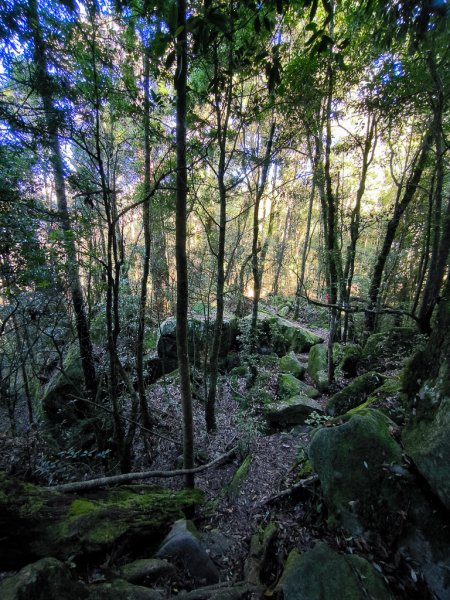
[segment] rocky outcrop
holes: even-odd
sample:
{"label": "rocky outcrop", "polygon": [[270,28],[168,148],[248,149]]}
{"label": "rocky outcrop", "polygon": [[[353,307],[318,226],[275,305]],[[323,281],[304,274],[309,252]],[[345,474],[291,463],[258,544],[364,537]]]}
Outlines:
{"label": "rocky outcrop", "polygon": [[390,600],[392,597],[381,576],[368,561],[355,555],[346,555],[340,554],[331,549],[326,543],[320,542],[313,549],[301,554],[295,550],[291,552],[288,558],[280,581],[277,587],[277,591],[281,592],[284,600],[332,600],[336,599],[355,600]]}
{"label": "rocky outcrop", "polygon": [[354,379],[351,383],[331,397],[326,406],[326,411],[330,416],[341,415],[353,408],[357,407],[365,401],[369,394],[381,386],[384,380],[383,376],[375,372],[368,372]]}
{"label": "rocky outcrop", "polygon": [[329,514],[329,526],[341,526],[352,534],[360,534],[366,529],[379,531],[391,535],[395,534],[399,510],[404,510],[406,504],[401,485],[401,478],[408,475],[402,465],[402,451],[389,432],[394,424],[383,414],[375,410],[366,409],[351,417],[349,421],[339,426],[320,429],[314,436],[310,445],[309,454],[314,469],[318,474]]}

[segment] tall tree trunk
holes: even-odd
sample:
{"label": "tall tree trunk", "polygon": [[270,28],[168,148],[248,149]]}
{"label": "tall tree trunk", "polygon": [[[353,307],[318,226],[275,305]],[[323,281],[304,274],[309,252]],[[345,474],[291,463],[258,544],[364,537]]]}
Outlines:
{"label": "tall tree trunk", "polygon": [[149,98],[150,74],[150,63],[148,51],[144,50],[144,111],[143,115],[144,133],[144,200],[142,206],[142,210],[144,241],[144,249],[138,319],[138,327],[136,345],[136,364],[138,391],[140,407],[144,427],[149,428],[151,424],[145,393],[144,370],[144,343],[146,318],[147,290],[150,266],[151,239],[150,228],[150,166],[150,102]]}
{"label": "tall tree trunk", "polygon": [[366,311],[365,320],[366,329],[370,332],[374,330],[376,321],[375,317],[379,297],[382,278],[386,262],[401,218],[414,196],[420,181],[422,175],[433,138],[433,133],[432,128],[424,137],[413,162],[412,169],[407,181],[401,201],[397,202],[392,216],[388,224],[383,243],[374,268],[369,289],[369,295],[368,310]]}
{"label": "tall tree trunk", "polygon": [[[209,388],[205,406],[205,415],[207,431],[211,432],[216,430],[215,406],[217,389],[218,373],[218,361],[222,334],[224,310],[225,262],[226,218],[227,194],[225,183],[226,161],[226,147],[232,97],[232,78],[230,77],[226,88],[225,105],[225,112],[222,119],[221,104],[221,91],[218,84],[218,55],[215,47],[215,74],[214,78],[215,84],[215,108],[217,123],[219,150],[219,162],[217,172],[217,177],[219,193],[219,233],[217,255],[216,310],[213,338],[210,360],[210,367]],[[232,51],[230,49],[228,65],[230,70],[232,65]]]}
{"label": "tall tree trunk", "polygon": [[421,331],[425,333],[431,333],[431,319],[443,281],[447,262],[450,250],[450,196],[446,212],[442,216],[442,200],[444,181],[444,163],[445,141],[443,137],[443,128],[442,119],[444,107],[444,97],[442,81],[436,67],[435,59],[430,54],[428,63],[435,87],[435,96],[432,100],[434,113],[434,133],[436,157],[435,182],[433,202],[433,240],[430,264],[418,318]]}
{"label": "tall tree trunk", "polygon": [[[177,0],[177,25],[176,52],[177,64],[175,76],[176,104],[177,183],[176,200],[176,256],[177,290],[176,326],[177,340],[177,351],[183,415],[183,447],[184,469],[190,469],[194,467],[194,440],[192,406],[188,349],[188,281],[186,243],[187,217],[187,176],[186,153],[186,119],[187,97],[187,57],[186,6],[186,0]],[[186,475],[185,481],[186,487],[194,487],[194,475]]]}
{"label": "tall tree trunk", "polygon": [[285,251],[286,253],[287,240],[290,227],[290,224],[292,209],[290,205],[287,208],[283,231],[282,239],[279,245],[276,257],[276,267],[273,284],[272,290],[274,295],[278,295],[279,291],[279,283],[281,272],[283,266]]}
{"label": "tall tree trunk", "polygon": [[267,142],[265,154],[262,166],[261,176],[257,187],[253,213],[253,226],[252,249],[252,270],[254,286],[253,304],[251,326],[251,337],[254,348],[256,348],[256,336],[258,309],[258,304],[260,299],[261,289],[261,283],[259,263],[258,259],[259,245],[259,216],[260,202],[265,190],[270,161],[275,130],[275,125],[274,121],[271,125]]}
{"label": "tall tree trunk", "polygon": [[[76,247],[67,202],[64,166],[59,138],[58,110],[55,106],[52,91],[52,82],[47,70],[46,48],[42,36],[36,0],[30,0],[28,4],[29,12],[29,24],[32,32],[34,45],[34,57],[36,68],[35,86],[42,102],[50,152],[50,158],[53,170],[56,197],[61,229],[64,237],[64,246],[66,257],[65,269],[70,288],[72,302],[75,314],[76,326],[85,385],[91,399],[96,398],[97,380],[92,345],[79,273]],[[89,412],[89,404],[79,406],[85,415]]]}

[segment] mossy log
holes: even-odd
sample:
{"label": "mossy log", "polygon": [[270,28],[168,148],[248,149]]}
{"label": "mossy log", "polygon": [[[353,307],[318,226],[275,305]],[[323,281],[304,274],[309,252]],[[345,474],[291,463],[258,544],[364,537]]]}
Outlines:
{"label": "mossy log", "polygon": [[18,568],[41,557],[52,556],[64,560],[70,558],[75,561],[87,554],[102,557],[106,552],[120,554],[127,551],[131,544],[134,549],[142,544],[148,549],[156,548],[174,521],[183,516],[183,511],[201,501],[202,493],[198,490],[184,490],[178,491],[142,485],[133,485],[92,492],[81,497],[74,494],[61,493],[22,482],[0,475],[0,528],[3,540],[0,549],[0,561],[4,568]]}

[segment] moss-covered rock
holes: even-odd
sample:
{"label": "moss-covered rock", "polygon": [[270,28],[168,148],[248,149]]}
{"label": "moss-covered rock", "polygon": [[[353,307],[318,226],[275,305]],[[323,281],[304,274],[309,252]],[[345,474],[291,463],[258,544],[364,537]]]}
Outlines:
{"label": "moss-covered rock", "polygon": [[[281,357],[292,351],[296,353],[306,352],[313,346],[323,341],[320,337],[299,326],[298,324],[270,313],[262,311],[258,313],[258,320],[257,325],[259,350],[262,354],[273,352]],[[239,327],[241,331],[248,331],[248,325],[251,319],[251,315],[242,319]]]}
{"label": "moss-covered rock", "polygon": [[282,401],[272,403],[265,406],[264,413],[267,419],[271,425],[276,426],[297,425],[304,424],[306,420],[312,412],[322,413],[323,411],[319,404],[305,394],[299,394]]}
{"label": "moss-covered rock", "polygon": [[171,563],[164,559],[152,558],[148,558],[144,559],[139,559],[121,566],[117,572],[119,577],[131,583],[143,583],[147,584],[156,580],[162,577],[174,576],[176,572],[175,568]]}
{"label": "moss-covered rock", "polygon": [[88,599],[89,593],[86,586],[72,579],[69,569],[65,564],[54,558],[48,557],[23,567],[16,575],[7,578],[0,582],[0,599],[5,600],[61,600]]}
{"label": "moss-covered rock", "polygon": [[383,372],[389,369],[394,369],[399,368],[405,364],[411,354],[424,344],[425,338],[415,329],[408,327],[395,327],[386,332],[372,334],[367,340],[363,348],[361,358],[361,365],[364,369],[374,371]]}
{"label": "moss-covered rock", "polygon": [[308,360],[308,373],[313,380],[318,390],[323,393],[327,391],[329,386],[328,378],[327,359],[328,354],[326,345],[322,344],[318,344],[310,348]]}
{"label": "moss-covered rock", "polygon": [[298,379],[302,379],[305,373],[307,366],[300,362],[294,352],[289,353],[281,358],[279,363],[280,369],[283,373],[291,374]]}
{"label": "moss-covered rock", "polygon": [[[417,468],[446,507],[450,510],[450,398],[445,398],[440,402],[436,411],[430,412],[430,418],[412,419],[402,433],[402,439],[406,452],[413,460]],[[436,393],[436,389],[428,389],[429,393]],[[425,394],[425,389],[421,390]]]}
{"label": "moss-covered rock", "polygon": [[285,373],[280,373],[278,376],[278,397],[281,402],[289,399],[294,396],[302,395],[311,398],[317,398],[320,394],[318,390],[293,376],[293,375]]}
{"label": "moss-covered rock", "polygon": [[336,374],[346,377],[353,377],[357,375],[357,370],[359,362],[361,358],[362,348],[356,344],[333,343],[333,361],[335,366]]}
{"label": "moss-covered rock", "polygon": [[136,485],[89,493],[83,498],[63,494],[0,476],[0,522],[4,543],[0,549],[0,559],[4,565],[14,566],[24,564],[35,558],[54,556],[61,559],[76,558],[86,553],[98,554],[110,551],[118,546],[125,552],[127,546],[143,544],[156,546],[171,524],[183,515],[183,511],[201,500],[201,492],[197,490],[176,491],[148,486]]}
{"label": "moss-covered rock", "polygon": [[102,583],[100,583],[89,586],[89,600],[161,600],[162,596],[157,590],[153,590],[142,586],[134,585],[122,579],[114,579],[113,581]]}
{"label": "moss-covered rock", "polygon": [[352,417],[349,421],[336,427],[319,429],[310,443],[309,453],[314,469],[318,473],[329,514],[329,525],[334,526],[341,526],[353,534],[359,534],[365,529],[374,529],[393,535],[399,522],[398,511],[404,508],[404,501],[401,480],[397,473],[402,473],[402,456],[401,449],[391,436],[390,428],[394,425],[386,416],[376,410],[366,409]]}
{"label": "moss-covered rock", "polygon": [[369,394],[381,386],[384,381],[384,377],[376,372],[368,372],[354,379],[351,383],[331,397],[327,404],[326,409],[327,413],[332,416],[343,414],[351,409],[356,407],[365,401]]}
{"label": "moss-covered rock", "polygon": [[350,417],[360,411],[366,408],[375,408],[384,414],[397,424],[401,424],[404,419],[404,414],[405,394],[403,390],[402,378],[400,376],[386,379],[382,385],[372,392],[369,395],[365,402],[347,412],[346,417]]}
{"label": "moss-covered rock", "polygon": [[276,590],[282,592],[283,600],[332,600],[336,599],[355,600],[390,600],[392,597],[381,576],[368,561],[355,555],[346,555],[340,554],[331,549],[326,543],[320,542],[312,549],[300,555],[295,549],[289,555],[281,578]]}

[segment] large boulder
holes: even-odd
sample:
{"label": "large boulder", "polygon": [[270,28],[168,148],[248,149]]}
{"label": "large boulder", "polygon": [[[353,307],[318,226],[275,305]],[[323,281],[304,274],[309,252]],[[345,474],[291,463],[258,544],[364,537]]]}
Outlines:
{"label": "large boulder", "polygon": [[[409,425],[402,431],[402,439],[406,452],[413,460],[417,468],[430,485],[446,508],[450,510],[450,396],[442,400],[435,411],[430,411],[430,417],[410,421]],[[427,388],[422,388],[423,394],[427,392]],[[434,395],[436,389],[428,391]],[[429,399],[432,406],[433,400]]]}
{"label": "large boulder", "polygon": [[287,399],[269,404],[264,407],[264,414],[271,425],[276,426],[299,425],[304,424],[306,419],[314,412],[319,414],[323,413],[322,407],[314,400],[304,394],[299,394]]}
{"label": "large boulder", "polygon": [[[320,337],[303,328],[298,324],[278,316],[263,311],[259,311],[257,325],[259,352],[265,354],[272,352],[282,357],[291,351],[295,353],[300,353],[308,351],[311,347],[323,341]],[[245,338],[248,334],[251,315],[241,319],[239,326],[241,333],[241,345],[245,345]]]}
{"label": "large boulder", "polygon": [[171,530],[162,543],[156,555],[159,558],[164,558],[181,565],[188,573],[192,578],[197,586],[214,584],[219,581],[219,572],[201,543],[199,533],[192,522],[181,519],[175,522]]}
{"label": "large boulder", "polygon": [[404,508],[403,490],[400,484],[401,476],[408,473],[402,467],[402,451],[391,435],[392,422],[384,415],[376,410],[366,409],[351,417],[349,421],[339,426],[320,429],[314,436],[310,444],[309,453],[314,470],[318,473],[329,515],[329,526],[341,526],[352,534],[360,534],[365,530],[377,530],[390,535],[395,533],[398,522],[398,511]]}
{"label": "large boulder", "polygon": [[5,600],[60,600],[87,599],[89,595],[86,586],[72,579],[68,566],[53,557],[47,557],[24,567],[15,575],[7,578],[0,582],[0,599]]}
{"label": "large boulder", "polygon": [[419,346],[423,345],[425,338],[416,329],[408,327],[395,327],[386,332],[376,333],[369,336],[363,348],[361,358],[361,363],[362,369],[380,372],[400,368],[411,354],[416,351]]}
{"label": "large boulder", "polygon": [[355,555],[344,555],[336,552],[323,542],[318,542],[313,549],[301,554],[294,550],[289,555],[281,578],[276,590],[282,593],[283,600],[335,600],[339,599],[352,600],[390,600],[392,597],[381,576],[368,561]]}
{"label": "large boulder", "polygon": [[327,347],[325,344],[318,344],[310,348],[308,360],[308,373],[314,382],[318,390],[323,393],[327,391],[329,386],[327,358],[328,354]]}
{"label": "large boulder", "polygon": [[300,395],[304,395],[310,398],[317,398],[320,394],[318,390],[293,376],[292,374],[284,373],[280,373],[278,376],[278,396],[280,400],[286,400],[294,396]]}
{"label": "large boulder", "polygon": [[327,404],[326,410],[329,415],[333,416],[343,414],[349,410],[358,406],[365,401],[369,394],[381,386],[384,381],[384,377],[376,372],[368,372],[356,378],[349,384],[330,398]]}
{"label": "large boulder", "polygon": [[[191,315],[188,321],[188,341],[189,357],[193,363],[199,364],[204,354],[206,347],[211,344],[215,323],[214,319],[210,319],[209,322],[199,315]],[[162,362],[166,373],[173,371],[177,367],[176,332],[176,318],[170,317],[161,323],[157,335],[157,347],[158,355]],[[238,331],[238,321],[236,317],[232,316],[231,317],[225,316],[223,321],[221,343],[219,354],[221,358],[225,358],[231,351],[235,345]]]}
{"label": "large boulder", "polygon": [[302,379],[306,371],[307,365],[301,363],[294,352],[289,353],[281,358],[279,363],[280,371],[284,373],[291,374],[297,378]]}

